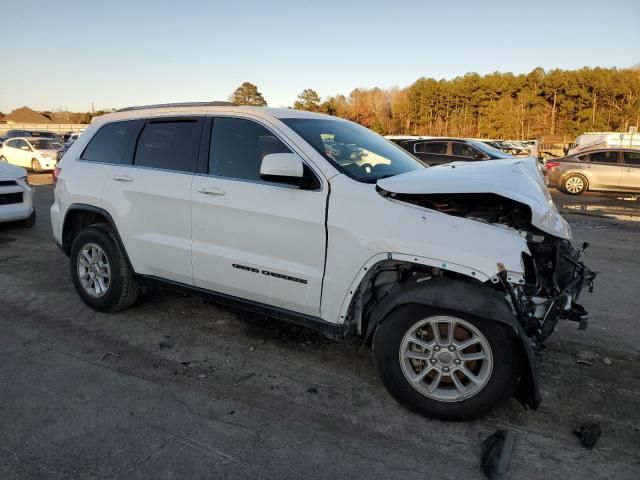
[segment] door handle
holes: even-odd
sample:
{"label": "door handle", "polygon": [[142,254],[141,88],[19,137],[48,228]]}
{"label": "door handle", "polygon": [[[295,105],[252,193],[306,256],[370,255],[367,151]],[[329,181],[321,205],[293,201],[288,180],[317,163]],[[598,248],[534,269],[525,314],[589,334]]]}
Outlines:
{"label": "door handle", "polygon": [[200,193],[208,195],[225,195],[225,191],[219,188],[215,187],[203,187],[198,190],[199,194]]}
{"label": "door handle", "polygon": [[117,176],[113,176],[112,178],[114,181],[123,182],[133,182],[134,179],[131,177],[127,175],[115,175]]}

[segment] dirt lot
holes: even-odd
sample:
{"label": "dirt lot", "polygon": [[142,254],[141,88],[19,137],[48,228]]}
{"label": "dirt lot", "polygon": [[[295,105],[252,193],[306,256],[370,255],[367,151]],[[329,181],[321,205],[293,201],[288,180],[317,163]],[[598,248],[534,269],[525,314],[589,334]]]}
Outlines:
{"label": "dirt lot", "polygon": [[[577,241],[593,243],[587,258],[591,267],[600,272],[595,293],[583,299],[592,316],[589,330],[580,333],[574,324],[563,324],[548,342],[541,375],[544,403],[538,411],[525,411],[513,400],[484,420],[468,423],[449,423],[427,420],[404,410],[387,394],[374,373],[369,352],[330,342],[307,330],[209,305],[201,300],[165,292],[151,292],[131,310],[115,315],[99,314],[87,308],[76,295],[69,278],[68,261],[51,239],[48,212],[52,199],[51,186],[39,186],[37,190],[38,225],[30,231],[7,225],[0,230],[0,479],[117,478],[131,479],[208,478],[483,478],[478,464],[482,440],[498,428],[511,428],[517,435],[509,478],[565,479],[570,478],[640,479],[640,326],[637,314],[640,308],[640,222],[627,221],[640,207],[639,201],[589,196],[577,199],[555,194],[560,205],[597,205],[577,213],[619,214],[618,209],[626,209],[624,222],[580,214],[569,215]],[[601,420],[603,436],[593,451],[585,450],[571,432],[580,421],[592,417]],[[576,364],[576,353],[588,349],[600,355],[591,365]]]}

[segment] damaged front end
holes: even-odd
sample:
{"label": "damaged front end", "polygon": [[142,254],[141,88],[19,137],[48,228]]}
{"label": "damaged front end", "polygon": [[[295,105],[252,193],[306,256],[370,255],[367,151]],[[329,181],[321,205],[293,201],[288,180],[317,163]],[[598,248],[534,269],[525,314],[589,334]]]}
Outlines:
{"label": "damaged front end", "polygon": [[[596,275],[582,262],[587,243],[578,248],[571,245],[571,228],[557,211],[536,165],[525,160],[488,161],[481,164],[451,164],[388,178],[378,182],[378,193],[394,201],[407,203],[441,213],[491,225],[511,231],[526,240],[528,251],[522,253],[522,275],[511,275],[497,257],[495,273],[486,284],[501,294],[514,314],[521,329],[520,335],[530,356],[541,348],[543,342],[554,330],[560,318],[578,322],[581,329],[587,328],[587,312],[578,302],[583,289],[593,290],[593,282]],[[530,394],[532,400],[522,402],[534,407],[539,403],[539,391]],[[532,383],[537,391],[535,377]]]}
{"label": "damaged front end", "polygon": [[509,281],[506,269],[501,263],[497,264],[499,273],[491,279],[492,284],[508,293],[507,300],[529,337],[535,341],[536,346],[547,338],[553,331],[559,319],[564,319],[579,322],[581,330],[587,327],[587,311],[577,302],[584,287],[593,290],[593,281],[596,275],[582,262],[587,243],[576,249],[569,240],[549,234],[532,225],[531,208],[523,203],[492,193],[408,194],[389,193],[379,190],[382,195],[389,196],[395,200],[416,205],[450,215],[461,217],[514,230],[526,238],[530,254],[522,253],[524,276],[516,283]]}

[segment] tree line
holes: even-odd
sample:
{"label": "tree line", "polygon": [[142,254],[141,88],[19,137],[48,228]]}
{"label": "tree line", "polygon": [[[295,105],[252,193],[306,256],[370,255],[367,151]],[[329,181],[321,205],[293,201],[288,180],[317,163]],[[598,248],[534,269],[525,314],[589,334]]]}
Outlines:
{"label": "tree line", "polygon": [[[629,127],[640,125],[640,66],[628,69],[604,68],[583,68],[576,70],[545,70],[537,68],[527,74],[495,73],[484,75],[469,73],[450,80],[439,80],[423,77],[407,87],[356,89],[346,96],[340,94],[322,99],[314,89],[306,89],[299,94],[292,108],[326,113],[354,121],[383,134],[402,134],[523,139],[543,138],[549,140],[572,137],[588,131],[628,131]],[[266,101],[255,86],[246,81],[230,98],[238,104],[267,105]]]}

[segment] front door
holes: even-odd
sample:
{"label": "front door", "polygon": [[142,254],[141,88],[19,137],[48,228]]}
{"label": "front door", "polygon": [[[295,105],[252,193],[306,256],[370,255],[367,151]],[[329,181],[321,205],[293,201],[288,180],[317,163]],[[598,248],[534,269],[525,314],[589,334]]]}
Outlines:
{"label": "front door", "polygon": [[326,246],[325,216],[328,187],[316,172],[316,183],[307,189],[261,180],[259,172],[262,159],[267,154],[294,151],[271,128],[252,120],[242,118],[216,117],[213,121],[206,174],[196,175],[192,189],[192,204],[193,274],[195,285],[216,292],[309,315],[319,316],[320,299]]}
{"label": "front door", "polygon": [[588,174],[589,182],[589,188],[595,190],[616,190],[620,188],[620,184],[622,172],[622,166],[619,160],[620,152],[613,150],[603,150],[591,153],[587,156],[585,167]]}
{"label": "front door", "polygon": [[640,150],[636,151],[627,151],[623,152],[623,160],[624,164],[621,179],[621,190],[640,191]]}

